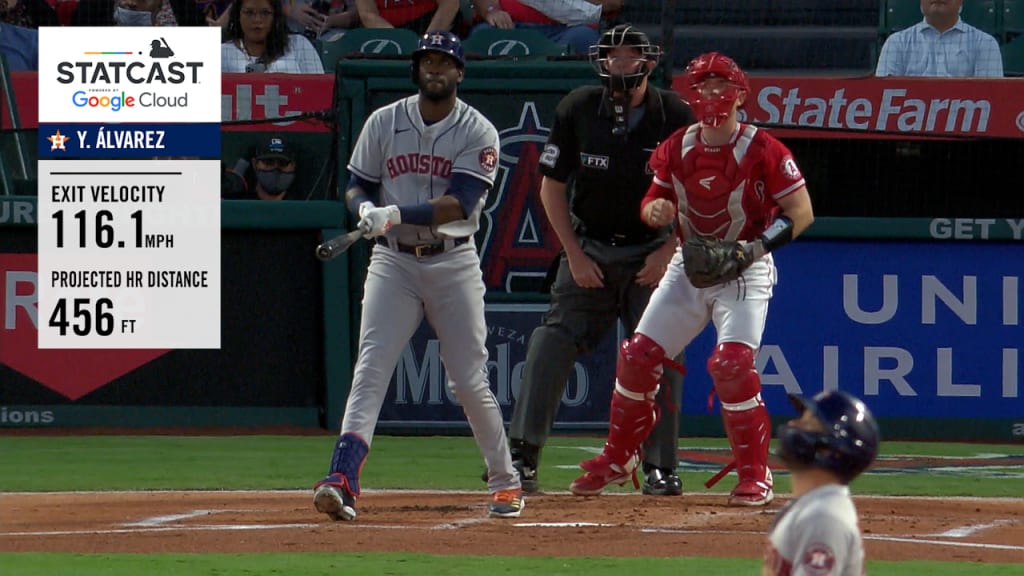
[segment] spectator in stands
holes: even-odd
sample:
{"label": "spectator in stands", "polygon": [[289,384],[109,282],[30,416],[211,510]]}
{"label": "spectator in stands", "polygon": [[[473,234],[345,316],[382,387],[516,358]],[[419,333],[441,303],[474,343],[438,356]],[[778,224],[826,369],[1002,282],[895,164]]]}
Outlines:
{"label": "spectator in stands", "polygon": [[71,21],[72,26],[206,26],[203,14],[195,0],[81,0]]}
{"label": "spectator in stands", "polygon": [[964,0],[921,0],[922,22],[893,34],[885,41],[878,60],[876,76],[973,77],[1003,77],[1002,58],[998,44],[994,37],[964,22],[959,16]]}
{"label": "spectator in stands", "polygon": [[359,19],[364,28],[403,28],[411,30],[418,35],[423,35],[429,30],[452,30],[458,17],[461,21],[459,0],[355,0]]}
{"label": "spectator in stands", "polygon": [[476,15],[481,22],[473,29],[492,27],[507,29],[533,29],[555,42],[569,46],[570,52],[578,54],[587,54],[590,46],[597,44],[599,34],[598,30],[601,20],[612,17],[621,11],[624,0],[476,0]]}
{"label": "spectator in stands", "polygon": [[229,38],[222,46],[222,71],[226,73],[277,73],[320,74],[324,72],[320,56],[308,39],[301,35],[289,34],[281,0],[241,0],[233,3],[230,10],[227,33]]}
{"label": "spectator in stands", "polygon": [[198,2],[200,8],[204,15],[207,24],[213,26],[218,26],[226,28],[232,3],[230,0],[206,0]]}
{"label": "spectator in stands", "polygon": [[[293,33],[301,34],[313,31],[318,39],[325,41],[335,41],[349,29],[359,27],[360,21],[354,0],[284,0],[289,29]],[[326,5],[326,13],[321,12]]]}
{"label": "spectator in stands", "polygon": [[38,30],[12,25],[0,20],[0,53],[5,56],[10,71],[34,71],[38,69]]}
{"label": "spectator in stands", "polygon": [[0,20],[9,24],[25,28],[38,28],[44,26],[58,26],[59,22],[55,10],[44,0],[0,0]]}
{"label": "spectator in stands", "polygon": [[222,198],[227,199],[252,200],[285,200],[298,199],[289,194],[295,175],[297,165],[294,153],[283,138],[275,135],[271,137],[255,151],[254,156],[249,159],[255,175],[255,183],[249,187],[244,175],[236,172],[245,170],[244,164],[226,171],[222,183]]}
{"label": "spectator in stands", "polygon": [[253,158],[253,165],[256,177],[254,189],[255,197],[261,200],[284,200],[289,194],[290,188],[294,180],[296,169],[296,163],[294,154],[283,138],[274,135],[259,150]]}

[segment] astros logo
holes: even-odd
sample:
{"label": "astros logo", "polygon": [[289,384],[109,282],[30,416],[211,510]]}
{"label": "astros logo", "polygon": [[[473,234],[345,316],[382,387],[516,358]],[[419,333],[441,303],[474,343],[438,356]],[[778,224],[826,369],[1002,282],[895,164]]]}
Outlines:
{"label": "astros logo", "polygon": [[47,139],[51,144],[50,150],[53,151],[57,150],[66,151],[65,143],[69,140],[69,137],[62,135],[58,129],[54,135],[48,137]]}

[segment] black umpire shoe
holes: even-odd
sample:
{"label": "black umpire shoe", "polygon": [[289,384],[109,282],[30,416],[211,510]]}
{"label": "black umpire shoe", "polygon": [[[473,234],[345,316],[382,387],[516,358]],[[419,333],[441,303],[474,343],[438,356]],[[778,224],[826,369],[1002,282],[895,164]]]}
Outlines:
{"label": "black umpire shoe", "polygon": [[642,485],[642,492],[647,495],[664,496],[678,496],[682,494],[682,488],[681,479],[674,471],[665,469],[652,468],[646,476]]}
{"label": "black umpire shoe", "polygon": [[[522,441],[512,440],[511,457],[513,466],[517,471],[520,477],[521,487],[524,493],[531,494],[536,494],[539,490],[539,485],[537,471],[537,465],[539,449]],[[481,477],[482,481],[486,483],[488,480],[488,471],[485,469]]]}

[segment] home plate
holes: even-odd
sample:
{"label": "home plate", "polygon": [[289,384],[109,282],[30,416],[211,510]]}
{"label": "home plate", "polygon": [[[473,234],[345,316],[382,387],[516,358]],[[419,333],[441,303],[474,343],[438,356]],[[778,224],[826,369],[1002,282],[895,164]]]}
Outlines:
{"label": "home plate", "polygon": [[581,527],[613,527],[617,525],[613,524],[582,522],[541,522],[539,523],[517,523],[513,526],[520,527],[555,527],[553,528],[568,527],[574,528]]}

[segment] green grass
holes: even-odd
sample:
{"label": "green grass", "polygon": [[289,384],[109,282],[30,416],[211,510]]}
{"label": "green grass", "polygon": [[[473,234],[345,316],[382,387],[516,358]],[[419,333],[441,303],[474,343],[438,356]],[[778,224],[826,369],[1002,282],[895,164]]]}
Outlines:
{"label": "green grass", "polygon": [[[567,558],[468,556],[363,553],[357,554],[261,554],[239,555],[213,554],[155,554],[143,555],[121,554],[23,554],[0,554],[5,567],[4,573],[20,576],[163,576],[235,575],[256,576],[336,576],[340,574],[383,575],[480,576],[529,575],[562,576],[585,574],[589,576],[620,576],[625,573],[674,576],[685,573],[707,576],[730,576],[758,573],[760,566],[757,560],[704,558]],[[868,561],[868,572],[873,575],[914,576],[1019,576],[1022,572],[1020,565],[1000,564],[964,564],[916,561],[892,562]]]}
{"label": "green grass", "polygon": [[[203,489],[306,489],[325,474],[331,454],[333,435],[284,437],[280,436],[192,437],[156,436],[34,437],[7,437],[3,439],[3,464],[0,468],[0,491]],[[377,436],[363,473],[363,485],[369,488],[399,488],[481,490],[482,459],[471,437],[403,437]],[[1020,482],[1002,478],[945,476],[908,471],[900,474],[864,475],[854,486],[856,494],[1018,497]],[[603,439],[582,437],[553,437],[544,452],[540,472],[542,489],[564,491],[579,472],[578,463],[596,453],[602,445]],[[883,455],[968,456],[990,453],[1014,454],[1024,458],[1024,446],[1002,445],[894,442],[883,446]],[[711,472],[682,472],[685,490],[700,491]],[[679,442],[684,447],[726,449],[725,440],[685,438]],[[789,492],[789,478],[782,472],[776,477],[779,493]],[[731,489],[729,482],[721,482],[711,491],[720,493]],[[75,486],[68,486],[67,470],[74,470]],[[614,486],[611,490],[632,490]]]}
{"label": "green grass", "polygon": [[[25,491],[195,489],[307,489],[326,472],[334,436],[326,433],[319,436],[284,437],[276,436],[194,437],[154,436],[38,437],[30,436],[0,437],[0,492]],[[264,576],[300,574],[307,576],[428,574],[432,575],[558,575],[619,576],[626,571],[649,575],[690,573],[706,576],[759,573],[759,561],[748,559],[678,558],[574,558],[492,557],[371,553],[351,554],[114,554],[0,553],[0,576],[112,576],[231,575]],[[377,437],[363,472],[363,487],[380,488],[485,490],[480,478],[482,459],[471,437]],[[911,471],[863,476],[854,485],[855,493],[942,496],[1020,497],[1020,480],[982,477],[946,476]],[[599,450],[604,439],[588,437],[553,437],[545,451],[540,472],[543,489],[564,491],[578,472],[577,464]],[[1022,566],[947,562],[885,562],[868,560],[870,575],[927,576],[1022,576]],[[1022,445],[998,445],[894,442],[883,445],[883,455],[908,455],[965,457],[992,453],[1024,456]],[[697,493],[711,473],[703,471],[683,473],[685,490]],[[726,448],[725,440],[683,438],[679,443],[686,448]],[[790,484],[785,474],[777,475],[777,492],[788,493]],[[730,489],[730,481],[716,485],[716,493]],[[1020,467],[1006,470],[1020,474]]]}

